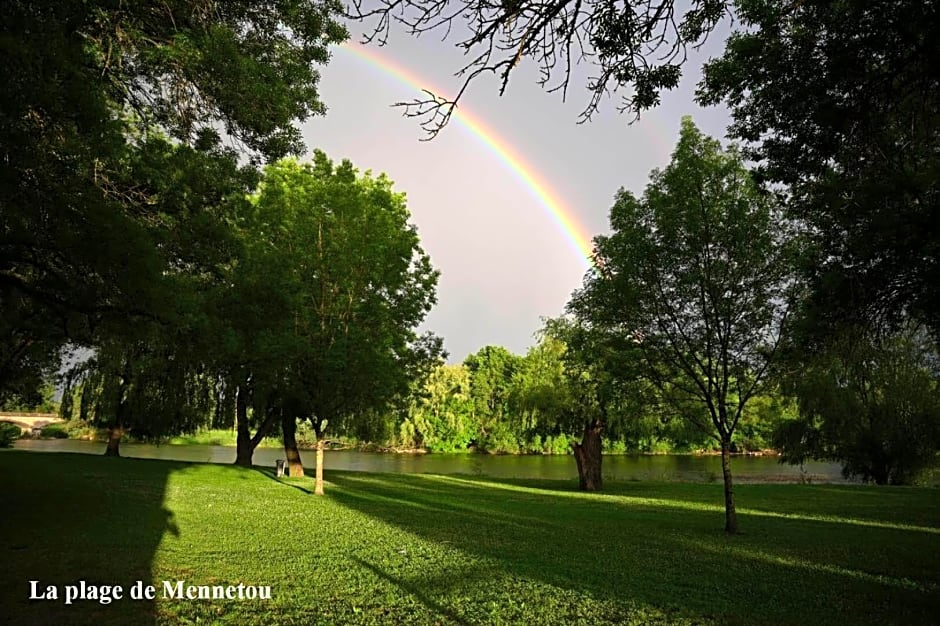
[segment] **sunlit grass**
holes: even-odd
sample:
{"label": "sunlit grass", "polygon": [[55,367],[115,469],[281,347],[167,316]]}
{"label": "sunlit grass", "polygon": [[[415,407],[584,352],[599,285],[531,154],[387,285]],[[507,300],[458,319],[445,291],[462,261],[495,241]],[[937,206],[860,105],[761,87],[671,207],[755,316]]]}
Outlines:
{"label": "sunlit grass", "polygon": [[[749,485],[736,487],[742,534],[731,538],[723,533],[722,485],[629,482],[608,484],[603,494],[583,494],[574,489],[576,481],[496,481],[476,477],[328,472],[327,497],[314,497],[311,478],[276,479],[266,471],[225,466],[12,451],[0,453],[3,514],[0,518],[0,608],[0,617],[15,623],[156,623],[289,624],[583,623],[926,624],[939,614],[940,490],[849,486]],[[160,588],[162,580],[185,580],[194,585],[254,584],[272,586],[271,602],[212,600],[63,604],[25,600],[31,578],[63,586],[79,579],[127,586],[140,578]]]}
{"label": "sunlit grass", "polygon": [[[429,475],[424,478],[433,481],[444,481],[453,484],[474,484],[485,488],[524,493],[551,493],[558,498],[573,498],[583,500],[599,499],[605,502],[617,502],[627,505],[657,506],[697,511],[724,512],[723,501],[709,503],[647,497],[617,496],[605,493],[588,494],[566,490],[548,490],[513,484],[465,478],[458,476],[439,476]],[[924,526],[887,521],[859,519],[837,515],[814,515],[744,508],[737,506],[738,513],[745,515],[807,520],[812,521],[896,529],[940,534],[940,526]],[[852,485],[848,494],[857,495],[864,493],[864,489]],[[802,491],[810,490],[816,493],[824,493],[826,488],[815,487],[802,487]],[[843,490],[835,492],[844,498],[847,492]],[[753,490],[756,486],[749,486],[744,489]],[[370,479],[372,483],[381,482],[377,479]],[[927,493],[938,493],[935,488]],[[782,489],[793,489],[789,485]]]}
{"label": "sunlit grass", "polygon": [[[237,442],[237,434],[234,430],[228,429],[208,429],[201,430],[193,434],[176,436],[169,439],[166,443],[170,445],[202,445],[225,446],[235,446]],[[259,444],[260,447],[280,447],[280,441],[270,438],[265,438]]]}

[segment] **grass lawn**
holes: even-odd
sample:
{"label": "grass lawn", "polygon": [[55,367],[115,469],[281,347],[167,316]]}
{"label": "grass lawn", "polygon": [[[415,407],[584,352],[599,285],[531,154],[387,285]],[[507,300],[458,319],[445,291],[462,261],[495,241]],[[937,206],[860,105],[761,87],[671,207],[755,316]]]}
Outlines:
{"label": "grass lawn", "polygon": [[[204,445],[227,446],[234,447],[237,442],[237,433],[230,429],[212,429],[208,430],[202,430],[194,434],[188,435],[181,435],[170,438],[166,443],[170,445]],[[259,447],[266,448],[273,447],[282,448],[283,445],[279,438],[265,438],[259,443]],[[101,440],[107,441],[106,437]]]}
{"label": "grass lawn", "polygon": [[[327,497],[312,496],[312,479],[275,479],[267,469],[0,450],[0,620],[18,624],[129,623],[311,624],[316,623],[516,623],[926,624],[940,621],[940,489],[815,485],[745,485],[736,489],[742,535],[730,537],[723,533],[722,485],[630,482],[610,485],[603,495],[576,492],[575,481],[490,481],[483,478],[327,472]],[[192,600],[163,598],[163,580],[199,586],[255,585],[271,587],[271,600]],[[125,598],[106,605],[92,599],[64,604],[66,584],[122,585]],[[58,588],[59,600],[28,601],[30,579]],[[156,600],[132,600],[125,596],[136,581],[156,586]]]}

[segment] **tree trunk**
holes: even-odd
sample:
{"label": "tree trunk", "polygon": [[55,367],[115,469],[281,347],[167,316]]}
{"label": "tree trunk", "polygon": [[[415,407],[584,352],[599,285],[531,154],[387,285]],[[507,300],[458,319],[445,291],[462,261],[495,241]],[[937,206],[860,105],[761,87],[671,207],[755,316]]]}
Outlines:
{"label": "tree trunk", "polygon": [[240,466],[251,467],[252,463],[253,449],[251,442],[250,428],[248,423],[246,391],[242,385],[238,387],[236,401],[236,425],[237,431],[236,454],[235,464]]}
{"label": "tree trunk", "polygon": [[868,452],[868,456],[871,460],[869,465],[871,478],[878,485],[887,485],[890,480],[890,465],[887,460],[887,456],[881,446],[876,443],[871,443]]}
{"label": "tree trunk", "polygon": [[315,495],[324,495],[323,479],[324,459],[324,452],[325,442],[321,436],[318,435],[316,449],[316,462]]}
{"label": "tree trunk", "polygon": [[721,442],[721,452],[724,486],[726,521],[725,529],[727,533],[733,534],[737,532],[738,528],[734,501],[733,486],[730,462],[730,439],[724,437]]}
{"label": "tree trunk", "polygon": [[127,422],[126,417],[128,405],[125,396],[126,389],[130,375],[130,370],[129,361],[126,361],[122,378],[121,383],[118,388],[118,399],[115,417],[114,421],[108,429],[108,444],[104,455],[110,457],[120,457],[120,442],[124,433],[124,426]]}
{"label": "tree trunk", "polygon": [[296,431],[297,425],[295,417],[289,417],[282,412],[281,419],[283,443],[288,466],[288,475],[292,477],[300,477],[304,476],[304,470],[296,441]]}
{"label": "tree trunk", "polygon": [[578,468],[580,489],[586,491],[599,491],[602,487],[602,456],[601,433],[604,423],[600,420],[595,420],[586,424],[581,443],[571,443]]}
{"label": "tree trunk", "polygon": [[236,457],[235,464],[246,467],[252,467],[253,452],[270,430],[277,420],[279,413],[268,410],[264,421],[259,425],[255,435],[251,437],[250,426],[247,413],[247,400],[244,393],[240,387],[236,401],[236,420],[237,434]]}
{"label": "tree trunk", "polygon": [[315,417],[312,422],[316,438],[316,459],[315,482],[315,495],[324,495],[323,480],[324,458],[324,446],[325,448],[324,432],[322,426],[323,422]]}
{"label": "tree trunk", "polygon": [[118,425],[109,428],[108,431],[109,438],[108,439],[108,444],[104,455],[112,457],[120,457],[119,445],[123,434],[123,429]]}

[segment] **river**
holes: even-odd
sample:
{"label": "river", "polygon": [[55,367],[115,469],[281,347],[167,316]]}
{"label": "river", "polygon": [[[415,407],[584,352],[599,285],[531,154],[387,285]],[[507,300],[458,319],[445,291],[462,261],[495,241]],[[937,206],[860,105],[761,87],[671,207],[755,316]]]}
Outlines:
{"label": "river", "polygon": [[[454,454],[421,455],[343,451],[326,451],[326,469],[397,473],[465,474],[504,478],[576,479],[577,474],[574,458],[569,456]],[[670,455],[610,455],[603,458],[603,473],[605,480],[622,481],[636,480],[653,481],[717,482],[721,480],[720,458],[716,456]],[[816,482],[846,482],[837,463],[808,462],[801,473],[800,467],[781,464],[773,457],[736,456],[732,461],[732,470],[736,482],[800,482],[803,478]],[[121,454],[127,457],[227,464],[235,461],[234,447],[203,445],[157,445],[122,443]],[[15,442],[15,448],[25,450],[95,454],[103,454],[105,443],[71,440],[37,440],[25,439]],[[276,459],[284,458],[283,450],[276,448],[257,448],[253,458],[255,465],[274,467]],[[313,468],[314,451],[300,451],[306,467]]]}

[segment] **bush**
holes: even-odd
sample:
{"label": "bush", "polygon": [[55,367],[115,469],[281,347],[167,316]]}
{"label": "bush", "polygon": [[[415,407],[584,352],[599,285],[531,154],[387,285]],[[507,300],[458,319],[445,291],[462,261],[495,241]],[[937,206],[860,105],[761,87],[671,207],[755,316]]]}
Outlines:
{"label": "bush", "polygon": [[545,450],[547,454],[558,455],[565,455],[571,453],[570,442],[578,440],[575,438],[570,439],[563,433],[555,437],[547,436],[545,443]]}
{"label": "bush", "polygon": [[482,450],[491,454],[518,454],[522,451],[514,434],[506,424],[501,422],[496,422],[491,429],[485,438],[480,442]]}
{"label": "bush", "polygon": [[61,424],[50,424],[41,428],[40,433],[40,438],[65,439],[69,438],[69,434],[65,426]]}
{"label": "bush", "polygon": [[12,447],[13,442],[21,436],[21,429],[17,425],[7,422],[0,422],[0,448],[5,448]]}

